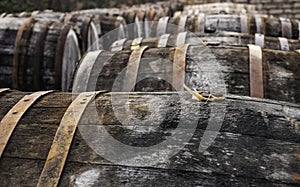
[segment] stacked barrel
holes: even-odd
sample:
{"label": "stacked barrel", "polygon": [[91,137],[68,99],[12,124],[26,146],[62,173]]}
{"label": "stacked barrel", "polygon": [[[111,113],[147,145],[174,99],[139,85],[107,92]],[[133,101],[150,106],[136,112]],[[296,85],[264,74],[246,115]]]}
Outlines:
{"label": "stacked barrel", "polygon": [[131,7],[85,10],[66,13],[47,11],[24,12],[17,14],[0,14],[0,137],[0,180],[2,186],[296,186],[300,184],[300,48],[300,21],[260,14],[253,5],[232,3],[184,4],[172,1],[137,5]]}

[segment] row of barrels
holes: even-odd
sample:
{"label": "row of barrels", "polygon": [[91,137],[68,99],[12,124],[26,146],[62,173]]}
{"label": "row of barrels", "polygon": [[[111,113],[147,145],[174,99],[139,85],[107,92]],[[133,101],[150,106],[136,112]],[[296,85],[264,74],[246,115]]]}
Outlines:
{"label": "row of barrels", "polygon": [[[145,21],[148,16],[141,17],[134,13],[131,20],[126,19],[119,15],[105,16],[101,12],[96,10],[91,12],[85,11],[79,12],[72,14],[58,13],[46,11],[44,12],[22,13],[17,15],[3,15],[1,19],[2,23],[3,35],[1,38],[5,41],[1,54],[5,60],[1,62],[2,69],[0,78],[4,84],[0,87],[13,87],[17,89],[24,90],[28,89],[35,90],[53,89],[66,90],[70,87],[71,78],[80,56],[89,50],[107,49],[111,46],[113,41],[126,38],[131,39],[138,37],[151,37],[160,36],[167,33],[177,34],[186,30],[202,33],[218,33],[221,31],[232,31],[252,34],[257,33],[261,33],[267,36],[279,37],[279,45],[275,45],[283,49],[295,49],[293,45],[297,45],[297,41],[288,41],[283,38],[294,39],[299,39],[299,21],[262,16],[258,15],[254,16],[242,14],[240,15],[212,14],[206,15],[202,13],[191,15],[178,14],[173,17],[160,17],[157,22]],[[56,44],[44,42],[44,38],[52,38],[45,33],[52,32],[50,27],[55,22],[58,24],[70,24],[79,39],[75,39],[75,35],[66,31],[59,37],[60,41],[56,40]],[[28,31],[29,35],[21,39],[17,38],[17,34],[13,34],[8,38],[4,37],[17,29],[22,36],[22,26],[26,25],[27,21],[31,19]],[[31,43],[40,42],[32,51],[25,42],[21,53],[16,40],[29,40]],[[268,42],[264,42],[264,37],[260,36],[255,39],[256,43],[260,43],[261,46],[268,46]],[[112,34],[104,35],[115,28],[120,28]],[[71,42],[62,41],[60,39],[73,38]],[[32,55],[36,62],[32,63],[28,63]],[[42,25],[44,31],[39,31],[39,25]],[[65,42],[67,46],[69,42],[73,47],[64,46]],[[42,38],[35,39],[34,34]],[[132,25],[126,26],[127,23],[135,23]],[[21,17],[18,21],[14,16]],[[31,73],[34,71],[41,71],[38,73]],[[11,26],[7,23],[16,24]],[[81,54],[77,53],[80,48]],[[52,48],[51,52],[46,50]],[[20,23],[23,19],[25,23]],[[293,43],[289,48],[289,43]],[[16,67],[19,63],[21,67]],[[63,26],[59,26],[62,30]],[[64,58],[66,62],[62,62]]]}
{"label": "row of barrels", "polygon": [[[299,185],[300,112],[300,88],[299,40],[284,34],[288,31],[283,29],[270,37],[267,32],[240,33],[216,32],[217,28],[213,24],[204,25],[204,32],[192,33],[184,32],[191,15],[179,15],[158,21],[154,27],[156,34],[152,37],[143,34],[111,38],[108,33],[106,40],[112,42],[105,45],[110,50],[93,50],[84,54],[69,80],[72,93],[47,91],[29,93],[0,89],[0,142],[0,180],[3,186],[172,186],[294,186]],[[229,19],[223,27],[237,31],[234,20]],[[28,30],[22,33],[21,47],[27,44]],[[22,53],[17,59],[21,66],[26,56]],[[179,26],[170,29],[168,24],[170,20]],[[114,15],[113,18],[120,18],[120,15]],[[66,49],[74,47],[71,43]]]}

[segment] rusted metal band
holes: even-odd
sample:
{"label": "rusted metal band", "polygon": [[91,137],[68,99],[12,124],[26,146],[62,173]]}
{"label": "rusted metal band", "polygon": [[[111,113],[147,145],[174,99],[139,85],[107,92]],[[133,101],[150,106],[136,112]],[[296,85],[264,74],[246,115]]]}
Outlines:
{"label": "rusted metal band", "polygon": [[10,88],[1,88],[0,90],[0,94],[10,90]]}
{"label": "rusted metal band", "polygon": [[279,37],[278,36],[279,43],[280,41],[281,50],[289,51],[290,49],[289,45],[288,40],[287,38]]}
{"label": "rusted metal band", "polygon": [[123,50],[125,42],[127,41],[127,38],[125,38],[114,42],[111,46],[111,51],[119,51]]}
{"label": "rusted metal band", "polygon": [[133,50],[140,47],[140,45],[142,42],[143,38],[141,37],[139,38],[135,38],[132,42],[131,46],[131,50]]}
{"label": "rusted metal band", "polygon": [[156,36],[160,36],[166,33],[167,29],[168,21],[169,21],[169,17],[163,17],[159,19],[157,27]]}
{"label": "rusted metal band", "polygon": [[198,15],[197,13],[196,25],[195,30],[196,28],[195,32],[197,32],[204,33],[205,29],[205,14],[203,13],[199,13]]}
{"label": "rusted metal band", "polygon": [[291,38],[292,38],[292,24],[290,20],[291,19],[280,18],[281,24],[282,33],[282,37]]}
{"label": "rusted metal band", "polygon": [[101,91],[99,92],[86,92],[79,94],[75,100],[71,104],[66,111],[63,117],[57,130],[45,163],[37,185],[37,187],[41,187],[48,186],[56,187],[58,185],[62,171],[64,167],[70,148],[72,142],[77,128],[80,120],[84,112],[88,105],[98,94],[102,93],[106,93],[108,91]]}
{"label": "rusted metal band", "polygon": [[158,41],[157,47],[160,48],[162,48],[167,47],[169,36],[170,38],[170,34],[164,34],[163,36],[162,34]]}
{"label": "rusted metal band", "polygon": [[185,45],[177,46],[175,51],[173,63],[172,84],[173,88],[177,91],[184,91],[185,74],[186,60],[187,52],[189,45],[187,44]]}
{"label": "rusted metal band", "polygon": [[182,32],[178,34],[177,37],[176,42],[176,46],[184,45],[186,42],[186,40],[187,32]]}
{"label": "rusted metal band", "polygon": [[262,53],[261,47],[259,46],[249,44],[248,46],[249,48],[249,60],[250,80],[250,96],[252,97],[263,98],[264,96],[263,74]]}
{"label": "rusted metal band", "polygon": [[20,26],[14,43],[14,47],[13,64],[12,76],[13,78],[13,87],[14,89],[18,89],[24,78],[25,58],[26,52],[27,52],[26,48],[31,30],[34,24],[34,20],[30,17],[31,18],[25,18],[23,22]]}
{"label": "rusted metal band", "polygon": [[84,92],[88,91],[88,86],[90,78],[91,73],[95,63],[96,62],[98,57],[101,55],[102,51],[100,49],[99,51],[95,51],[89,52],[85,55],[80,63],[75,75],[74,85],[78,87],[74,88],[73,87],[73,91],[78,92]]}
{"label": "rusted metal band", "polygon": [[244,33],[249,33],[249,28],[250,30],[249,25],[249,20],[247,15],[243,14],[240,15],[241,27],[241,32]]}
{"label": "rusted metal band", "polygon": [[187,19],[187,15],[181,15],[178,26],[178,32],[177,30],[178,34],[180,32],[185,32],[185,28]]}
{"label": "rusted metal band", "polygon": [[15,104],[3,118],[0,123],[0,159],[8,142],[15,128],[22,117],[27,110],[34,104],[36,100],[43,96],[52,92],[54,91],[43,91],[41,92],[36,92],[29,95],[24,96],[17,104]]}
{"label": "rusted metal band", "polygon": [[255,45],[260,46],[262,48],[264,48],[264,35],[262,34],[257,34],[259,33],[255,34]]}
{"label": "rusted metal band", "polygon": [[126,72],[123,84],[123,91],[131,91],[127,89],[134,89],[134,87],[136,83],[138,72],[139,66],[142,56],[143,52],[149,47],[147,46],[140,46],[142,47],[135,48],[130,56],[127,67],[126,68]]}

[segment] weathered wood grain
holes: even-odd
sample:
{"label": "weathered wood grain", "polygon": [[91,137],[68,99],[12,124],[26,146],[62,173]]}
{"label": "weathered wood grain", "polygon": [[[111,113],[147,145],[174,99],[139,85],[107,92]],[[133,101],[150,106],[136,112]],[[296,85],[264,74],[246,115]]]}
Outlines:
{"label": "weathered wood grain", "polygon": [[[230,185],[235,186],[242,185],[293,186],[299,184],[299,166],[300,133],[299,129],[300,119],[300,109],[299,105],[273,101],[233,96],[227,96],[227,100],[216,103],[212,109],[212,103],[199,102],[191,99],[191,95],[184,95],[181,101],[176,93],[133,93],[129,95],[130,106],[132,113],[129,118],[135,117],[149,122],[139,122],[135,120],[121,124],[112,111],[122,107],[122,103],[128,99],[126,93],[108,93],[97,98],[97,111],[105,129],[100,130],[102,125],[96,123],[97,119],[90,115],[91,104],[84,116],[73,141],[60,184],[60,186],[82,184],[102,184],[106,186],[133,185],[141,186],[145,184],[176,186],[178,184],[189,186],[202,185],[215,186]],[[25,185],[32,186],[36,184],[49,150],[58,125],[65,111],[72,99],[72,93],[54,93],[40,99],[22,118],[14,132],[0,162],[0,179],[5,186]],[[93,140],[105,136],[104,130],[108,131],[114,138],[127,145],[142,147],[147,147],[161,142],[168,138],[177,140],[171,133],[177,128],[184,134],[192,137],[178,153],[169,159],[163,159],[155,165],[148,166],[130,164],[126,166],[111,162],[96,153],[97,149],[91,149],[83,137]],[[225,113],[220,131],[211,146],[205,152],[199,152],[198,147],[205,131],[213,133],[218,131],[216,127],[208,128],[208,123],[213,114],[213,110],[219,110]],[[12,91],[0,95],[0,118],[2,118],[12,105],[26,93]],[[101,150],[108,152],[114,148],[114,143],[103,141]],[[176,144],[159,151],[167,151],[179,149]],[[177,127],[179,119],[187,117],[182,127]],[[195,132],[187,134],[195,121]],[[111,101],[116,102],[113,108]],[[148,110],[153,106],[156,110]],[[154,123],[161,120],[161,123]]]}
{"label": "weathered wood grain", "polygon": [[[203,90],[215,94],[227,92],[233,94],[250,96],[249,59],[249,49],[245,47],[234,47],[230,46],[212,47],[208,48],[200,45],[196,46],[190,46],[187,53],[185,72],[185,84],[192,88],[199,90]],[[300,77],[299,71],[300,65],[298,62],[300,53],[292,51],[283,51],[264,49],[263,54],[264,90],[264,98],[300,103],[299,93]],[[172,70],[175,48],[170,47],[166,48],[153,48],[147,49],[143,54],[138,74],[137,83],[135,87],[135,91],[164,91],[173,89],[169,78],[172,77]],[[101,90],[108,90],[121,91],[122,84],[125,69],[127,65],[131,52],[130,50],[115,52],[109,52],[101,53],[95,62],[88,86],[88,91]]]}

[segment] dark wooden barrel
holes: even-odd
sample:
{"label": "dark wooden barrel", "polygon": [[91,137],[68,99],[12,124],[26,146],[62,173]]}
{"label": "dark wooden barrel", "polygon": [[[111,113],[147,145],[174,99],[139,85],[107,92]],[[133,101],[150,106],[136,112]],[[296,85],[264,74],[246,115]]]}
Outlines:
{"label": "dark wooden barrel", "polygon": [[225,14],[218,14],[214,15],[210,14],[201,14],[196,15],[192,15],[188,16],[183,14],[175,16],[171,18],[161,18],[160,23],[165,24],[160,27],[166,28],[163,33],[157,33],[153,36],[158,36],[161,34],[169,33],[174,34],[174,29],[172,25],[178,25],[178,32],[188,31],[195,32],[200,32],[213,33],[219,31],[227,31],[234,32],[247,33],[252,34],[259,33],[263,34],[267,36],[280,37],[285,37],[291,39],[299,39],[299,23],[297,20],[289,19],[282,18],[270,17],[263,15],[258,15],[236,14],[231,15]]}
{"label": "dark wooden barrel", "polygon": [[209,14],[218,14],[223,13],[227,14],[242,13],[255,13],[256,11],[256,6],[254,5],[247,4],[243,4],[227,2],[223,2],[221,3],[215,3],[197,4],[193,4],[184,6],[184,10],[183,11],[184,13],[189,15],[192,14],[204,13]]}
{"label": "dark wooden barrel", "polygon": [[[109,10],[103,9],[92,9],[90,10],[74,12],[71,14],[81,15],[85,15],[93,17],[93,20],[95,24],[96,28],[98,32],[99,43],[99,47],[101,50],[104,46],[106,48],[110,46],[113,41],[128,37],[128,33],[126,25],[127,25],[126,20],[122,17],[118,11],[107,9]],[[105,13],[105,12],[109,12],[110,13]]]}
{"label": "dark wooden barrel", "polygon": [[[271,37],[265,36],[261,34],[252,35],[243,33],[229,32],[205,33],[200,33],[182,32],[176,35],[165,34],[159,37],[149,38],[146,37],[142,39],[140,45],[143,46],[148,46],[149,48],[164,47],[174,47],[178,44],[188,44],[197,45],[202,43],[208,46],[246,46],[249,44],[253,44],[261,46],[262,48],[278,50],[296,50],[300,49],[300,41],[281,37]],[[135,40],[123,39],[114,42],[108,50],[117,50],[130,49],[134,41]]]}
{"label": "dark wooden barrel", "polygon": [[285,51],[262,49],[258,46],[240,47],[227,46],[215,47],[207,47],[199,45],[195,46],[181,45],[177,47],[159,48],[147,48],[147,46],[133,46],[132,50],[127,50],[115,52],[100,51],[87,54],[82,60],[76,75],[76,79],[86,81],[84,84],[79,82],[76,88],[83,91],[90,90],[137,91],[160,91],[181,90],[184,82],[188,87],[208,92],[214,94],[218,92],[217,87],[222,86],[226,88],[226,92],[233,94],[265,98],[299,103],[300,83],[299,61],[300,53],[295,51]]}
{"label": "dark wooden barrel", "polygon": [[[12,112],[18,101],[28,100],[28,96],[23,98],[27,93],[13,91],[0,94],[1,110],[0,108],[1,130],[7,125],[6,131],[12,132],[8,136],[0,132],[1,136],[1,149],[3,153],[0,157],[0,178],[2,186],[55,186],[56,182],[60,186],[195,186],[199,185],[220,186],[288,186],[296,186],[300,184],[299,175],[300,164],[299,157],[300,138],[299,133],[299,105],[245,97],[227,96],[226,100],[210,103],[194,101],[189,94],[180,97],[177,93],[133,93],[129,95],[125,93],[113,93],[99,94],[96,100],[98,117],[92,118],[91,110],[94,106],[93,102],[86,107],[94,93],[83,94],[77,97],[85,99],[81,105],[76,107],[76,111],[83,111],[83,115],[74,114],[75,100],[71,106],[72,94],[57,92],[44,95],[40,93],[35,95],[36,102],[29,104],[25,114],[20,116],[20,120],[7,124],[7,120],[12,115],[16,115],[17,111]],[[133,119],[131,123],[121,123],[114,112],[112,100],[122,107],[124,102],[129,101]],[[137,151],[125,161],[129,148],[124,150],[123,144]],[[120,151],[124,151],[119,155],[122,162],[114,162],[111,156],[116,156]],[[217,116],[224,116],[223,120],[219,121],[215,119],[213,110],[219,112]],[[144,148],[153,152],[141,154],[139,148]],[[212,139],[207,146],[204,138]],[[74,123],[66,123],[66,119],[71,119]],[[68,109],[69,117],[63,116]],[[182,120],[186,124],[182,125],[178,120]],[[176,134],[179,130],[184,135]],[[161,142],[165,142],[164,146],[160,146]],[[96,141],[91,146],[90,141]],[[95,144],[100,149],[95,149]],[[76,123],[81,119],[80,124]]]}
{"label": "dark wooden barrel", "polygon": [[87,51],[99,50],[98,42],[98,32],[95,24],[92,17],[90,16],[83,15],[70,13],[65,13],[48,11],[38,12],[39,11],[35,12],[19,14],[19,17],[24,17],[29,16],[33,17],[37,20],[43,21],[47,21],[60,22],[72,25],[72,26],[78,37],[81,53],[83,54]]}
{"label": "dark wooden barrel", "polygon": [[0,52],[0,87],[12,87],[17,89],[26,91],[35,90],[46,90],[50,89],[67,90],[70,84],[75,67],[80,57],[79,47],[77,37],[70,25],[57,22],[45,21],[38,21],[32,18],[0,18],[0,39],[1,43]]}

